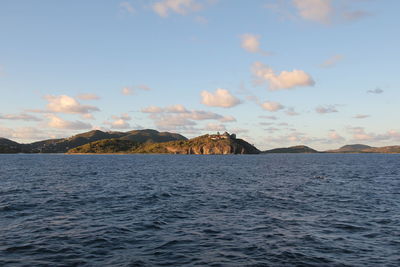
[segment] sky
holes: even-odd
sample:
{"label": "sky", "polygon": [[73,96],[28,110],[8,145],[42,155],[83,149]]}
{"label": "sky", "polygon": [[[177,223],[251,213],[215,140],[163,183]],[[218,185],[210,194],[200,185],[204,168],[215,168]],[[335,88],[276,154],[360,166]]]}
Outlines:
{"label": "sky", "polygon": [[127,131],[137,129],[151,129],[180,133],[190,138],[204,134],[229,131],[262,149],[300,145],[307,145],[320,150],[337,148],[346,144],[360,143],[373,146],[400,145],[400,89],[400,20],[397,13],[400,8],[400,0],[134,0],[127,1],[109,0],[32,1],[25,0],[0,0],[0,136],[24,143],[51,138],[60,138],[95,129],[106,131]]}

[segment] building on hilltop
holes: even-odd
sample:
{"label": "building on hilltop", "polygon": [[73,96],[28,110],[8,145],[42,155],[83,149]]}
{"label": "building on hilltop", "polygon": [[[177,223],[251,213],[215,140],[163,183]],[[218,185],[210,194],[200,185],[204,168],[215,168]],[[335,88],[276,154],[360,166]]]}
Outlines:
{"label": "building on hilltop", "polygon": [[230,139],[236,139],[236,134],[230,134],[227,132],[225,132],[221,135],[218,131],[217,134],[211,135],[209,136],[211,140],[215,140]]}

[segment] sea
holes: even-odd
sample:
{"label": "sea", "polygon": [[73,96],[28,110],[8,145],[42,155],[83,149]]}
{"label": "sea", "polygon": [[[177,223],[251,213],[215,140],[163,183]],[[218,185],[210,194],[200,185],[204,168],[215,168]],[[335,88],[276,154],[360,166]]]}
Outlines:
{"label": "sea", "polygon": [[276,154],[254,155],[75,155],[53,154],[0,155],[0,266],[394,266],[400,266],[400,155],[390,154]]}

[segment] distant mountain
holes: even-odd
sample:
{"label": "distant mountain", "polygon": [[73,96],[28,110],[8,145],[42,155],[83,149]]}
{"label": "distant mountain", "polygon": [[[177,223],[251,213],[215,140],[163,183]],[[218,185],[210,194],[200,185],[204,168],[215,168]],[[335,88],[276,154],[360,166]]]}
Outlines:
{"label": "distant mountain", "polygon": [[0,139],[0,153],[64,153],[73,148],[97,141],[101,140],[117,138],[133,141],[140,143],[145,143],[164,142],[180,140],[187,140],[187,138],[179,134],[166,132],[159,132],[155,130],[145,129],[147,130],[137,130],[126,132],[105,132],[98,130],[94,130],[69,137],[60,139],[52,139],[26,144],[19,144],[10,140],[3,138]]}
{"label": "distant mountain", "polygon": [[264,151],[261,153],[319,153],[318,151],[311,148],[307,146],[300,145],[298,146],[294,146],[286,148],[277,148],[269,150]]}
{"label": "distant mountain", "polygon": [[351,145],[347,145],[343,146],[340,148],[339,149],[326,151],[328,153],[362,153],[363,151],[364,150],[373,148],[367,145],[359,144],[353,144]]}
{"label": "distant mountain", "polygon": [[235,135],[205,135],[188,140],[183,140],[160,143],[140,143],[128,140],[120,139],[111,139],[94,142],[69,150],[68,153],[145,153],[168,154],[257,154],[261,152],[258,149],[241,139],[236,139]]}

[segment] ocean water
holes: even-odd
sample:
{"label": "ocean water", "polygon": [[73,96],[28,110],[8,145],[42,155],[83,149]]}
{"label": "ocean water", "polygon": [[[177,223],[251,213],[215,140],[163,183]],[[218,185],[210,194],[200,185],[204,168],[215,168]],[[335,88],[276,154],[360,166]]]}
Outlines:
{"label": "ocean water", "polygon": [[356,154],[271,154],[267,155],[239,155],[209,156],[189,155],[0,155],[0,266],[400,266],[400,155]]}

